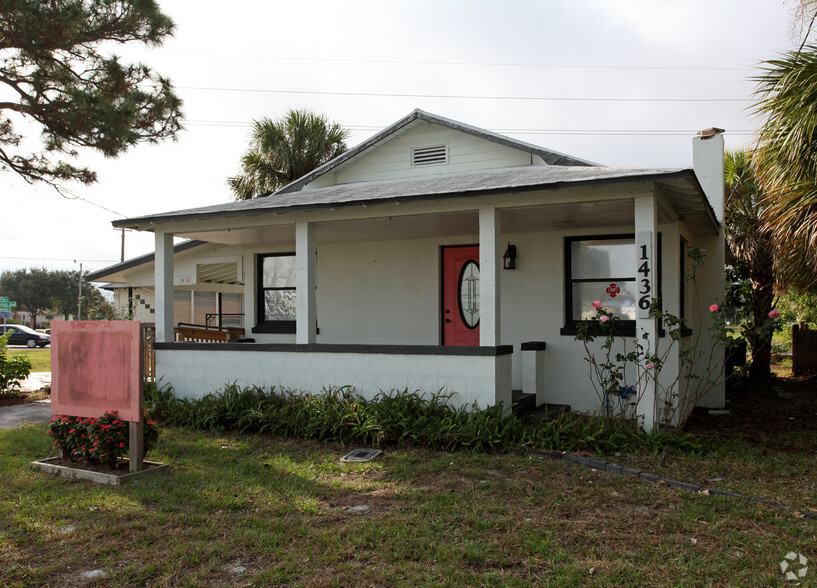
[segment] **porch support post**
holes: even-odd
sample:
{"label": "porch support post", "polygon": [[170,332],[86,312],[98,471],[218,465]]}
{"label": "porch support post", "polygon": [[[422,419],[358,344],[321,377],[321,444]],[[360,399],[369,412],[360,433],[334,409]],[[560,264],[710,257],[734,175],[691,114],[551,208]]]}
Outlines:
{"label": "porch support post", "polygon": [[[657,258],[656,232],[657,216],[656,199],[653,193],[635,194],[634,203],[635,238],[636,250],[635,269],[637,296],[636,334],[637,340],[644,348],[645,353],[654,353],[657,348],[657,319],[650,318],[650,307],[652,300],[658,296],[657,274]],[[642,358],[642,365],[638,366],[639,373],[644,375],[639,381],[637,416],[643,420],[643,425],[646,431],[652,430],[655,425],[656,391],[654,373],[647,369],[648,360]]]}
{"label": "porch support post", "polygon": [[316,342],[317,325],[316,318],[316,258],[315,227],[314,223],[303,221],[296,221],[296,344],[310,344]]}
{"label": "porch support post", "polygon": [[500,291],[499,287],[500,233],[499,213],[493,204],[479,208],[479,249],[480,271],[480,346],[496,346],[500,344]]}
{"label": "porch support post", "polygon": [[156,342],[174,342],[174,299],[173,284],[174,280],[173,249],[173,233],[155,231],[155,310]]}

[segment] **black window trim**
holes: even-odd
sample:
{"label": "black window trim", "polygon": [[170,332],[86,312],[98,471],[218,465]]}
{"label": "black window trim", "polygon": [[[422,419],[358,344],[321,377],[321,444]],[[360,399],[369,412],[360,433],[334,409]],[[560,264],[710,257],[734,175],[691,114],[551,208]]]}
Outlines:
{"label": "black window trim", "polygon": [[[572,279],[572,243],[576,241],[631,239],[635,248],[635,233],[630,233],[600,234],[593,234],[570,236],[564,238],[564,325],[560,330],[560,335],[567,336],[574,336],[578,333],[577,326],[580,321],[572,319],[573,309],[572,284],[599,281],[594,279]],[[658,300],[661,301],[662,287],[662,232],[656,232],[656,291]],[[636,336],[635,320],[622,320],[619,335],[624,336]],[[615,282],[620,281],[635,281],[635,276],[626,278],[604,278]],[[663,334],[659,325],[659,336]]]}
{"label": "black window trim", "polygon": [[256,274],[255,278],[256,300],[256,325],[250,330],[254,333],[285,334],[296,334],[296,320],[265,321],[263,317],[265,316],[264,304],[265,298],[264,293],[268,290],[290,290],[295,291],[296,287],[283,287],[265,288],[263,285],[263,266],[265,258],[276,257],[294,257],[296,252],[280,252],[276,253],[260,253],[256,255]]}

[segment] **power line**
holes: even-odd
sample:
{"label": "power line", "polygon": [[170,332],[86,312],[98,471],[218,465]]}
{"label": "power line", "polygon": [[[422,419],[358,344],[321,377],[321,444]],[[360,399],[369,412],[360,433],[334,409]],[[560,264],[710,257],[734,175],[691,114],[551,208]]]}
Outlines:
{"label": "power line", "polygon": [[651,66],[627,65],[572,64],[529,63],[511,62],[472,62],[450,61],[400,60],[377,59],[321,58],[299,57],[231,55],[183,54],[166,53],[167,56],[191,57],[210,59],[241,59],[287,61],[325,62],[334,63],[363,63],[386,64],[464,66],[495,67],[517,67],[563,69],[637,70],[682,71],[753,71],[752,67],[698,66]]}
{"label": "power line", "polygon": [[112,210],[100,204],[94,202],[87,199],[74,194],[67,190],[65,190],[66,194],[60,193],[64,198],[68,200],[78,200],[99,208],[117,216],[124,218],[126,217],[126,215]]}
{"label": "power line", "polygon": [[[666,129],[541,129],[514,128],[508,129],[496,128],[491,130],[498,133],[517,134],[571,135],[650,136],[674,135],[683,136],[696,134],[700,130]],[[243,127],[248,128],[252,127],[252,122],[213,120],[186,120],[185,124],[196,126],[231,127]],[[346,128],[355,131],[374,131],[381,130],[384,126],[366,125],[351,125]],[[756,131],[749,129],[738,129],[729,131],[730,135],[750,135]]]}
{"label": "power line", "polygon": [[485,96],[442,94],[419,94],[347,92],[296,90],[259,89],[251,88],[208,87],[199,86],[177,86],[178,89],[201,91],[289,94],[322,95],[366,97],[430,98],[447,99],[480,100],[502,100],[575,102],[639,102],[668,103],[687,102],[692,103],[715,102],[752,102],[750,98],[606,98],[584,97],[536,97],[514,96]]}
{"label": "power line", "polygon": [[71,261],[75,262],[78,261],[94,263],[118,263],[120,260],[102,259],[97,259],[89,260],[89,259],[67,258],[26,257],[4,256],[0,256],[0,259],[7,260],[37,261]]}

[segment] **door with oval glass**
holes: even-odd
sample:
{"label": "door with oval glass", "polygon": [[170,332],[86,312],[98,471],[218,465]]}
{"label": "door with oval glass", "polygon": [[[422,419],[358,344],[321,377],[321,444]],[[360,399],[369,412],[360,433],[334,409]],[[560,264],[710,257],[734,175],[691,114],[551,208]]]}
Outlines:
{"label": "door with oval glass", "polygon": [[459,246],[443,247],[442,252],[442,341],[443,345],[478,346],[480,340],[479,327],[480,289],[479,248],[477,244],[467,246]]}

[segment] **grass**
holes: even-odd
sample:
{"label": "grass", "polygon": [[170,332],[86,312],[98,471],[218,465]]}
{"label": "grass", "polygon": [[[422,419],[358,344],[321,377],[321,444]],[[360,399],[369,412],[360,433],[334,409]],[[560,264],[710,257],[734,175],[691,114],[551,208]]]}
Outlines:
{"label": "grass", "polygon": [[51,372],[51,352],[50,347],[46,348],[30,349],[7,349],[8,356],[13,357],[19,355],[27,356],[31,362],[32,367],[31,372]]}
{"label": "grass", "polygon": [[[392,450],[371,464],[344,465],[338,461],[348,448],[315,442],[281,440],[262,435],[222,434],[166,428],[150,458],[172,464],[172,474],[116,489],[57,478],[28,470],[28,462],[52,454],[44,425],[0,431],[0,562],[0,586],[82,584],[82,571],[104,569],[113,585],[281,585],[314,586],[385,585],[622,586],[783,585],[779,564],[790,550],[817,561],[817,521],[749,501],[695,494],[536,456]],[[813,451],[792,452],[735,441],[722,444],[716,453],[702,458],[683,455],[624,455],[615,460],[693,482],[701,482],[787,503],[797,508],[817,510]],[[813,585],[817,576],[811,569],[801,585]],[[246,571],[237,575],[230,566],[242,566]]]}

